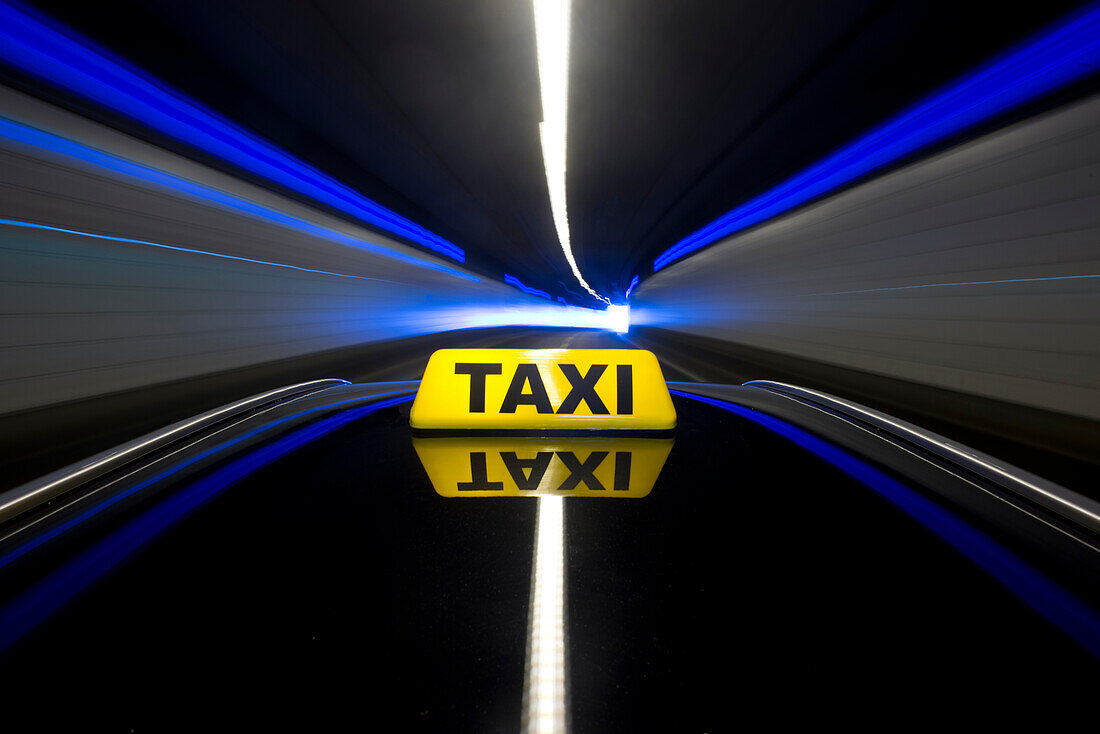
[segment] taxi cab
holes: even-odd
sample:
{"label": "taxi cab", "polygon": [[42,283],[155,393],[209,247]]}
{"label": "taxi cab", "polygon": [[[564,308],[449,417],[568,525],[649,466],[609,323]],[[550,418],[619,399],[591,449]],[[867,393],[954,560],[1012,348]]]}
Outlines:
{"label": "taxi cab", "polygon": [[916,426],[831,395],[787,384],[714,385],[666,382],[654,355],[642,350],[457,350],[436,351],[420,381],[362,384],[327,379],[266,392],[177,424],[0,495],[0,646],[6,719],[17,730],[257,729],[484,732],[699,732],[823,725],[881,729],[916,722],[991,725],[1038,720],[1051,724],[1091,711],[1100,664],[1100,504]]}

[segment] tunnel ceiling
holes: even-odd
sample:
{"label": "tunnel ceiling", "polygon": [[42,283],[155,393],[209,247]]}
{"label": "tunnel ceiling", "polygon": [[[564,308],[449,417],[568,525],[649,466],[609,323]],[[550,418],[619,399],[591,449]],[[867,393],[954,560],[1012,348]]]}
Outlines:
{"label": "tunnel ceiling", "polygon": [[[833,0],[670,2],[666,0],[573,0],[570,85],[568,201],[574,248],[582,271],[597,291],[619,297],[635,272],[645,277],[655,255],[740,202],[772,186],[934,89],[1082,3],[1054,0],[1041,3]],[[465,248],[471,269],[500,278],[504,272],[575,303],[594,304],[572,277],[553,230],[538,135],[541,116],[531,8],[529,0],[403,0],[394,3],[353,0],[101,0],[97,2],[36,2],[38,8],[187,94],[387,206]]]}

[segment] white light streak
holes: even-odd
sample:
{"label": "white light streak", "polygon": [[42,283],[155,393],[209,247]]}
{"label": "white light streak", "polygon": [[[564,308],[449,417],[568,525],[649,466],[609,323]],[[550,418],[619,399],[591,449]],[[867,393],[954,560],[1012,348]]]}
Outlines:
{"label": "white light streak", "polygon": [[566,734],[565,688],[564,576],[564,521],[563,498],[558,496],[538,497],[538,514],[528,638],[522,731],[526,734]]}
{"label": "white light streak", "polygon": [[607,303],[611,301],[595,291],[582,276],[572,252],[567,210],[566,177],[569,55],[570,35],[571,0],[533,0],[536,40],[543,118],[539,128],[553,219],[561,247],[573,273],[579,282],[591,295]]}

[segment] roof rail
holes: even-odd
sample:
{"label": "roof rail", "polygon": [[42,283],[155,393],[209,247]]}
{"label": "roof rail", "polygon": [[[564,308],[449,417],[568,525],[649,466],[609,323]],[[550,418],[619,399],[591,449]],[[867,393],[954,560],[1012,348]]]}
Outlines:
{"label": "roof rail", "polygon": [[32,508],[59,496],[84,483],[104,475],[183,438],[206,430],[213,426],[252,410],[273,405],[332,387],[351,383],[338,379],[321,379],[282,387],[239,400],[146,434],[138,438],[65,467],[0,494],[0,523],[5,522]]}
{"label": "roof rail", "polygon": [[1021,497],[1095,532],[1100,534],[1100,503],[1062,486],[940,435],[873,409],[823,392],[785,383],[762,380],[754,380],[742,384],[747,387],[760,388],[824,408],[871,426],[883,432],[903,440],[999,485]]}

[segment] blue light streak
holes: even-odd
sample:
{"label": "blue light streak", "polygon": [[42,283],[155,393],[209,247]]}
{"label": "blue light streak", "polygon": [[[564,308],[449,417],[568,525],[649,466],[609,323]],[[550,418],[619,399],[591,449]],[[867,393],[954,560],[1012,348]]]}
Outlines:
{"label": "blue light streak", "polygon": [[683,239],[659,255],[652,264],[654,272],[707,245],[772,218],[819,197],[918,150],[1100,70],[1100,3],[1086,8],[944,88],[769,191],[741,205]]}
{"label": "blue light streak", "polygon": [[782,420],[730,402],[671,389],[672,394],[714,406],[748,419],[784,437],[844,472],[872,490],[912,517],[994,577],[1033,609],[1085,647],[1095,656],[1100,657],[1100,615],[1093,609],[1046,577],[1000,543],[882,471],[818,437]]}
{"label": "blue light streak", "polygon": [[0,218],[0,225],[13,227],[47,231],[79,236],[101,240],[148,246],[169,250],[249,263],[288,269],[310,273],[362,280],[384,282],[395,282],[383,279],[307,268],[270,261],[260,260],[171,245],[144,240],[92,233],[28,222]]}
{"label": "blue light streak", "polygon": [[627,289],[624,297],[628,299],[635,288],[636,288],[640,281],[640,275],[636,274],[631,280]]}
{"label": "blue light streak", "polygon": [[547,300],[553,300],[549,293],[533,287],[528,286],[523,283],[515,276],[505,273],[504,278],[505,283],[514,286],[524,293],[530,295],[538,296]]}
{"label": "blue light streak", "polygon": [[479,278],[469,273],[344,234],[340,232],[189,180],[82,144],[24,124],[0,117],[0,138],[43,151],[133,179],[158,186],[254,218],[418,267],[440,272],[474,282],[480,282]]}
{"label": "blue light streak", "polygon": [[257,176],[297,192],[376,227],[409,240],[462,263],[466,258],[463,249],[388,209],[267,142],[260,139],[72,31],[55,29],[44,19],[37,17],[30,9],[0,1],[0,58],[13,66],[139,122],[163,134],[215,156]]}

